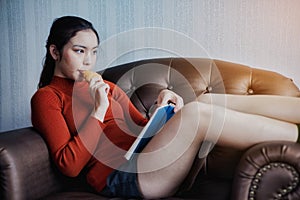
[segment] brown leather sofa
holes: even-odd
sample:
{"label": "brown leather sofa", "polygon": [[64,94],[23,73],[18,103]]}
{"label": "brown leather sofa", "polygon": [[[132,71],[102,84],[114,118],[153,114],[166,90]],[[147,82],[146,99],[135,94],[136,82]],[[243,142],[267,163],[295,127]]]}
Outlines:
{"label": "brown leather sofa", "polygon": [[[101,72],[106,79],[116,83],[125,91],[140,111],[146,116],[158,93],[163,87],[174,91],[183,97],[186,104],[202,93],[223,93],[245,95],[267,94],[272,95],[283,95],[299,97],[300,92],[291,79],[274,72],[253,68],[239,64],[216,60],[197,58],[159,58],[132,62],[107,69]],[[188,179],[183,186],[188,190],[168,199],[230,199],[239,200],[254,199],[258,200],[275,199],[300,199],[299,177],[300,169],[300,144],[289,142],[269,142],[255,145],[244,151],[239,151],[232,148],[223,148],[216,145],[204,159],[196,158],[194,167]],[[87,185],[82,177],[74,178],[68,178],[59,173],[52,163],[45,143],[41,136],[31,127],[0,133],[0,199],[18,200],[23,199],[108,199],[93,193]],[[195,181],[192,187],[188,187],[191,180]]]}

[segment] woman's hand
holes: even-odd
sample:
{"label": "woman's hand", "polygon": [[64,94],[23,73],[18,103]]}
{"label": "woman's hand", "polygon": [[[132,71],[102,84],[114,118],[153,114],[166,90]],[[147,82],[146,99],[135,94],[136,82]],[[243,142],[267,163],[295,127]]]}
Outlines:
{"label": "woman's hand", "polygon": [[90,91],[91,95],[93,98],[95,103],[94,108],[94,110],[91,115],[100,121],[103,122],[103,121],[109,105],[108,94],[110,88],[109,85],[104,82],[102,78],[98,77],[93,77],[89,83]]}
{"label": "woman's hand", "polygon": [[158,99],[157,97],[157,102],[158,106],[163,106],[171,103],[175,105],[174,112],[176,112],[181,109],[184,105],[183,98],[174,92],[170,90],[166,89],[163,89],[159,94]]}

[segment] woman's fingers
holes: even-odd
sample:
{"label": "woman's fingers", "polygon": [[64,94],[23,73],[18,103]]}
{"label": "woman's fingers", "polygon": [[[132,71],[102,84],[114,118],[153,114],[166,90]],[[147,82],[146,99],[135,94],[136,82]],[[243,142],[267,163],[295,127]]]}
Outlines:
{"label": "woman's fingers", "polygon": [[108,94],[110,88],[109,85],[103,82],[99,84],[99,88],[100,90],[106,92],[104,93]]}
{"label": "woman's fingers", "polygon": [[181,109],[184,105],[183,100],[179,95],[177,95],[168,97],[167,96],[163,99],[162,104],[163,105],[169,104],[174,106],[174,112],[176,112]]}
{"label": "woman's fingers", "polygon": [[102,98],[107,98],[107,95],[110,89],[109,85],[103,81],[103,80],[96,77],[95,77],[91,79],[89,83],[90,92],[93,98],[93,99],[98,100]]}
{"label": "woman's fingers", "polygon": [[90,86],[94,92],[98,91],[100,94],[105,94],[107,95],[109,91],[110,88],[109,85],[104,82],[103,82],[97,81],[99,82],[96,82],[92,85]]}
{"label": "woman's fingers", "polygon": [[163,90],[159,95],[158,99],[157,100],[159,106],[163,106],[169,104],[173,104],[175,106],[174,111],[175,112],[176,112],[181,109],[184,105],[183,98],[174,92],[169,90]]}
{"label": "woman's fingers", "polygon": [[98,82],[104,82],[102,78],[99,76],[98,77],[94,77],[90,80],[89,85],[91,86]]}
{"label": "woman's fingers", "polygon": [[181,109],[184,105],[184,103],[182,97],[178,96],[177,99],[174,110],[174,112],[176,112]]}

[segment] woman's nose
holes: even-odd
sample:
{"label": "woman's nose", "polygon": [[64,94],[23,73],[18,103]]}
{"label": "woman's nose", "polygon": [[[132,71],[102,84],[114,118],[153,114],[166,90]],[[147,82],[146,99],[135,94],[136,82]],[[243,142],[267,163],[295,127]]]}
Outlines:
{"label": "woman's nose", "polygon": [[89,52],[87,55],[86,53],[86,56],[84,58],[84,65],[90,65],[91,63],[91,56]]}

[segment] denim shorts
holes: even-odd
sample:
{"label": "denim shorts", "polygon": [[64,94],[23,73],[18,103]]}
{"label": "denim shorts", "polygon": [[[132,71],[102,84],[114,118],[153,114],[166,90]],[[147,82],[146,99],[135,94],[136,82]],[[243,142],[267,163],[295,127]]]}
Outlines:
{"label": "denim shorts", "polygon": [[137,161],[136,157],[133,157],[133,158],[114,171],[108,176],[107,181],[106,187],[99,193],[102,195],[108,197],[119,197],[128,199],[131,198],[142,198],[142,195],[139,189],[137,177]]}

